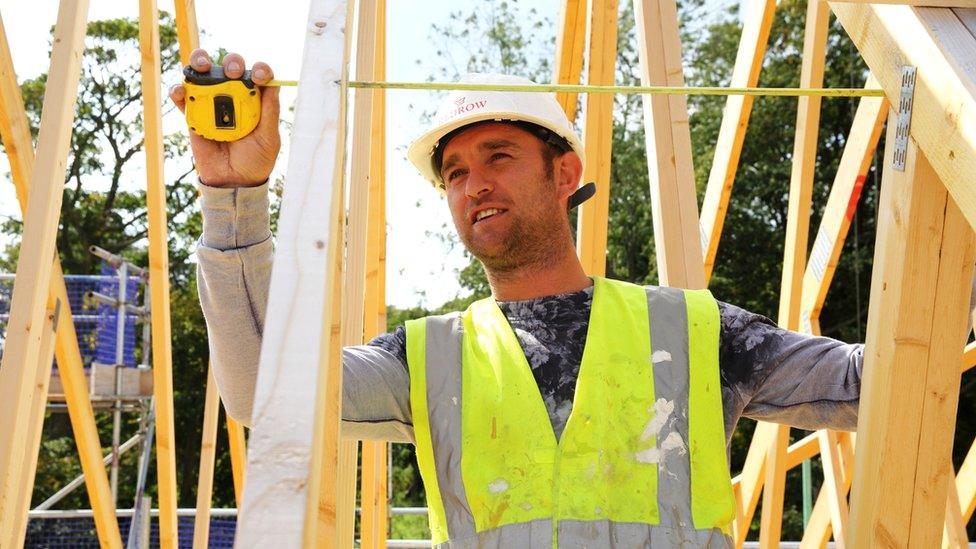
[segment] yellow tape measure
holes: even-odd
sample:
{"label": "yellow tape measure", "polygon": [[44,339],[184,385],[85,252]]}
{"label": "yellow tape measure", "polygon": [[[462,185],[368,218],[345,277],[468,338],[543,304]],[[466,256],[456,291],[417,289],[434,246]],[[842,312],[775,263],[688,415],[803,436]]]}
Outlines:
{"label": "yellow tape measure", "polygon": [[223,67],[214,65],[208,73],[197,72],[188,66],[184,70],[184,85],[186,92],[185,116],[190,130],[207,139],[225,142],[239,140],[252,132],[259,122],[261,113],[261,96],[259,87],[252,81],[250,71],[246,71],[241,79],[230,79],[224,74]]}

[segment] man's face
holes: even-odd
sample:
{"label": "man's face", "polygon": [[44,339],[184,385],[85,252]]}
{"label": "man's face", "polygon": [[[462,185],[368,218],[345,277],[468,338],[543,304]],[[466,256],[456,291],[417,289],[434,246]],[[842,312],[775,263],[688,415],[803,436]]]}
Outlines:
{"label": "man's face", "polygon": [[531,133],[507,123],[493,122],[474,126],[451,139],[444,148],[441,176],[446,185],[448,201],[456,228],[463,243],[488,269],[498,272],[509,271],[528,264],[543,262],[557,249],[552,240],[569,235],[566,211],[559,187],[554,180],[553,163],[544,153],[544,143]]}

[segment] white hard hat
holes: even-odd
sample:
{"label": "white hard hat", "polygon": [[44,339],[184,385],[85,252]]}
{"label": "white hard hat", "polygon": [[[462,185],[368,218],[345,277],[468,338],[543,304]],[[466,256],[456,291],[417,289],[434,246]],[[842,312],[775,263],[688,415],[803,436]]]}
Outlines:
{"label": "white hard hat", "polygon": [[[408,150],[407,155],[418,171],[438,189],[444,191],[444,186],[435,163],[435,153],[442,139],[450,133],[465,126],[484,121],[503,121],[526,122],[542,127],[565,140],[573,151],[577,153],[582,161],[584,157],[583,145],[563,110],[552,93],[497,91],[472,91],[454,90],[444,98],[432,123],[432,128],[414,140]],[[536,84],[525,77],[497,74],[471,73],[461,79],[460,83],[484,84],[531,85]]]}

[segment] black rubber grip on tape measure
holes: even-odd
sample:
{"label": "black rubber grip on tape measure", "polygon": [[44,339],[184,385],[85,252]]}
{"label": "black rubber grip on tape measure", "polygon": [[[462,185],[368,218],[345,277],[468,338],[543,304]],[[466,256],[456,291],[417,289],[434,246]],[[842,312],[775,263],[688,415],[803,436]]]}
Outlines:
{"label": "black rubber grip on tape measure", "polygon": [[225,75],[223,67],[218,65],[212,65],[210,72],[200,72],[196,71],[190,66],[186,66],[183,71],[184,76],[186,81],[193,84],[202,85],[214,85],[233,80],[238,80],[244,84],[246,88],[252,89],[256,86],[251,77],[251,70],[246,70],[240,79],[231,79]]}

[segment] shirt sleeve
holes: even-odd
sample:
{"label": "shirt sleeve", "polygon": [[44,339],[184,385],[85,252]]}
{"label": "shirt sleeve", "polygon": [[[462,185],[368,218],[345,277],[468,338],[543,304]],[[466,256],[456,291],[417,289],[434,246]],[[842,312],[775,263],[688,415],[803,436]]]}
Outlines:
{"label": "shirt sleeve", "polygon": [[[199,297],[207,325],[212,368],[221,397],[228,414],[246,425],[250,425],[263,329],[266,313],[274,248],[270,230],[268,184],[249,188],[217,188],[199,184],[203,231],[197,247]],[[413,438],[409,404],[409,378],[406,368],[405,333],[402,328],[393,333],[381,335],[366,345],[343,348],[343,436],[363,439],[408,442]]]}
{"label": "shirt sleeve", "polygon": [[830,338],[807,335],[780,328],[767,318],[734,306],[720,302],[722,329],[720,349],[720,365],[723,384],[730,392],[742,415],[755,419],[780,423],[810,430],[826,428],[851,431],[856,430],[864,345],[844,343]]}

